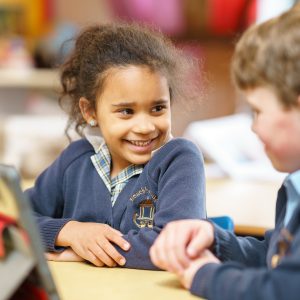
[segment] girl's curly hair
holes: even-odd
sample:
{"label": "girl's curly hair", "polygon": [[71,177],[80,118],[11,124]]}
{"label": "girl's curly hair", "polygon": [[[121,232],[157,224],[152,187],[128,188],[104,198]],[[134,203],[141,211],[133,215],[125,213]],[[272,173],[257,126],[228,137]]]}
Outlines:
{"label": "girl's curly hair", "polygon": [[197,63],[183,55],[181,51],[174,46],[170,40],[159,32],[142,25],[121,23],[115,24],[96,25],[88,27],[81,32],[76,40],[74,49],[67,60],[61,67],[61,77],[62,91],[59,100],[61,107],[67,111],[69,118],[66,133],[73,124],[77,132],[81,135],[86,123],[81,114],[79,106],[79,101],[81,97],[85,97],[90,103],[92,107],[95,107],[95,103],[102,91],[107,74],[107,70],[113,67],[122,67],[130,65],[143,66],[147,66],[154,71],[160,71],[167,78],[171,97],[171,101],[188,98],[193,98],[197,97],[197,88],[193,88],[186,79],[189,73],[196,69]]}

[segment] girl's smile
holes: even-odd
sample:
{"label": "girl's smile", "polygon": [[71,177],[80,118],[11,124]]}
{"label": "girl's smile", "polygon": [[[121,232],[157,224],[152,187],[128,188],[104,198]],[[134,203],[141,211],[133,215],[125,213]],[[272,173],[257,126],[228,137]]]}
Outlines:
{"label": "girl's smile", "polygon": [[146,141],[138,140],[127,140],[128,144],[129,142],[129,147],[131,147],[132,151],[135,152],[144,153],[151,152],[154,150],[155,144],[155,137],[154,139],[144,140]]}

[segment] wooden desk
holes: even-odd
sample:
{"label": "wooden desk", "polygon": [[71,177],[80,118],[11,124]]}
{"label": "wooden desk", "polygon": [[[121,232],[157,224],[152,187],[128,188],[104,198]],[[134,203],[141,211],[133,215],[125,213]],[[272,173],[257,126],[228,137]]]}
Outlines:
{"label": "wooden desk", "polygon": [[200,298],[193,296],[186,290],[181,287],[179,282],[173,274],[161,271],[151,271],[116,268],[99,268],[83,263],[59,262],[48,262],[62,300],[100,300],[104,299],[115,300],[166,300],[170,299],[175,300],[199,300]]}
{"label": "wooden desk", "polygon": [[277,193],[281,183],[261,182],[235,181],[228,179],[220,179],[216,180],[207,180],[207,198],[206,203],[208,216],[212,217],[214,216],[227,215],[233,218],[235,226],[235,231],[237,234],[248,235],[263,235],[266,230],[274,227],[275,221],[275,209]]}

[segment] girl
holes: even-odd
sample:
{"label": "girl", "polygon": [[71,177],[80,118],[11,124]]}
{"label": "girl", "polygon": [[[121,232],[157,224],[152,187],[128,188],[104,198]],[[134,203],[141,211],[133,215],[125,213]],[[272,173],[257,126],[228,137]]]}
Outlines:
{"label": "girl", "polygon": [[205,218],[204,174],[202,158],[195,145],[185,139],[171,139],[171,115],[170,106],[172,101],[188,94],[188,89],[184,88],[183,75],[187,69],[186,61],[169,41],[157,32],[135,25],[102,25],[89,27],[80,34],[76,42],[74,51],[62,67],[61,80],[63,91],[60,99],[62,105],[68,109],[69,115],[68,129],[72,124],[84,138],[70,144],[52,165],[38,177],[34,187],[27,192],[31,200],[45,245],[49,260],[86,260],[97,266],[112,266],[121,265],[126,267],[150,269],[154,267],[149,258],[149,248],[165,224],[172,220],[191,218]]}

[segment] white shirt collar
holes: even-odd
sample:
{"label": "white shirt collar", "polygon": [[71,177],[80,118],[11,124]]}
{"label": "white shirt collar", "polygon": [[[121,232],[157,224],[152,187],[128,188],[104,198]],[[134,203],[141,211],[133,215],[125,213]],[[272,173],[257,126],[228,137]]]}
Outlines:
{"label": "white shirt collar", "polygon": [[285,186],[287,187],[289,184],[292,185],[295,190],[300,197],[300,170],[298,170],[288,175],[285,181]]}

